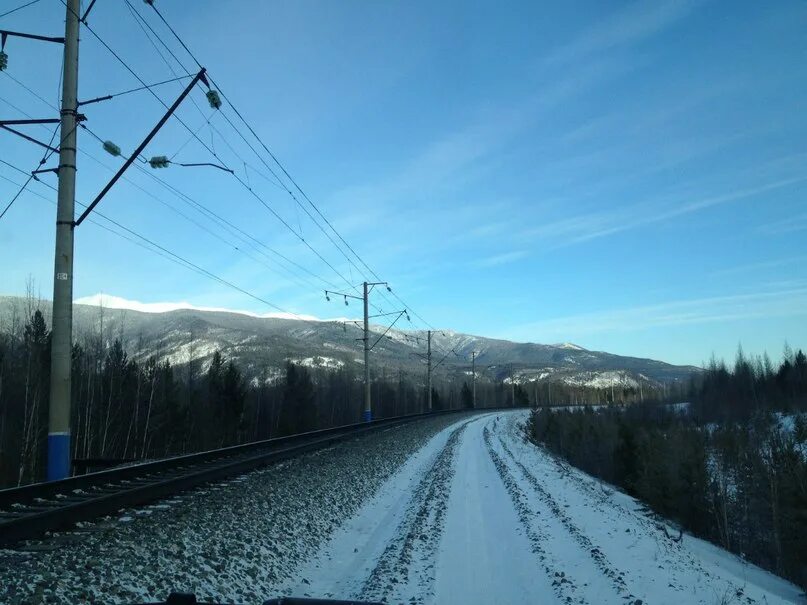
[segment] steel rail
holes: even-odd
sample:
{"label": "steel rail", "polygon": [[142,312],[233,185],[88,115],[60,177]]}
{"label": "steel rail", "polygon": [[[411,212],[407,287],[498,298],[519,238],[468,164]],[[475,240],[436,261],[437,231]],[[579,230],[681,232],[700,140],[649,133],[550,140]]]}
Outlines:
{"label": "steel rail", "polygon": [[8,544],[40,536],[49,531],[71,528],[75,523],[115,513],[122,508],[140,505],[204,484],[247,472],[262,466],[295,457],[370,432],[441,414],[469,410],[448,410],[435,413],[408,415],[315,431],[106,470],[56,481],[0,490],[0,544]]}

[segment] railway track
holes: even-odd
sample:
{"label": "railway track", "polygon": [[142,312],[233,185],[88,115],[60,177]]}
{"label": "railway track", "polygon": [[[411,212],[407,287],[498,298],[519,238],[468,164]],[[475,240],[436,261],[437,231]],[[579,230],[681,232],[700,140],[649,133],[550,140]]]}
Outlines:
{"label": "railway track", "polygon": [[8,545],[26,539],[36,538],[50,531],[69,529],[77,523],[117,512],[122,508],[135,506],[210,482],[241,474],[267,464],[298,456],[368,432],[392,427],[423,418],[424,414],[418,414],[338,427],[128,466],[73,477],[63,480],[0,490],[0,545]]}

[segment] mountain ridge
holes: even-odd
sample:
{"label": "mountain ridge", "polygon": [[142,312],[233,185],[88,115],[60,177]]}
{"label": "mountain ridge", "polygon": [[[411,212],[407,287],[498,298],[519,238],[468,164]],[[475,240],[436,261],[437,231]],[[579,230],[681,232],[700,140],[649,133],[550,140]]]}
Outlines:
{"label": "mountain ridge", "polygon": [[[256,383],[277,379],[287,360],[322,369],[357,368],[363,367],[363,354],[359,341],[362,332],[350,321],[262,316],[221,309],[185,307],[158,311],[89,305],[76,302],[74,306],[74,336],[79,344],[100,336],[107,343],[119,337],[133,357],[138,360],[153,355],[179,366],[197,362],[203,370],[216,350],[239,365],[247,378]],[[462,333],[451,330],[438,330],[432,332],[432,358],[442,379],[461,379],[470,374],[472,351],[476,351],[477,380],[531,383],[559,382],[574,386],[599,388],[618,387],[656,387],[686,380],[701,369],[691,366],[679,366],[652,359],[617,355],[602,351],[591,351],[573,343],[545,344],[512,341]],[[393,328],[378,343],[372,353],[373,371],[390,372],[400,371],[417,376],[425,374],[426,331]],[[0,297],[0,330],[5,330],[16,313],[19,322],[27,303],[22,297]],[[50,301],[40,301],[39,305],[49,319]],[[386,326],[371,325],[372,332],[380,337]]]}

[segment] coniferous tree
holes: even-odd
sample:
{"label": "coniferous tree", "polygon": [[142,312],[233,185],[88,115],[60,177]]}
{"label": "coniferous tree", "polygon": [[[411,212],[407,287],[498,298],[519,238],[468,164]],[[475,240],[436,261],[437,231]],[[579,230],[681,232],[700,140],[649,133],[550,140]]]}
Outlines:
{"label": "coniferous tree", "polygon": [[461,404],[463,408],[469,409],[473,407],[473,395],[471,389],[466,382],[464,382],[461,391]]}
{"label": "coniferous tree", "polygon": [[306,368],[287,362],[282,405],[280,426],[282,434],[290,434],[312,430],[317,425],[317,412],[315,402],[313,384],[309,373]]}

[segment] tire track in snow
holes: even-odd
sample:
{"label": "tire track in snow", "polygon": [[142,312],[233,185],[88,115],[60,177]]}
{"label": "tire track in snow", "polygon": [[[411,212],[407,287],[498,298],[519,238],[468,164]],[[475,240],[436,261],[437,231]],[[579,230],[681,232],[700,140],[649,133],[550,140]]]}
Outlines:
{"label": "tire track in snow", "polygon": [[547,534],[538,528],[538,514],[529,504],[529,500],[508,468],[506,463],[493,447],[489,427],[484,427],[483,436],[488,452],[511,499],[532,549],[544,570],[551,580],[553,588],[557,597],[567,604],[576,603],[583,605],[589,603],[578,591],[578,583],[571,579],[564,571],[560,570],[560,566],[544,548],[543,544],[547,541]]}
{"label": "tire track in snow", "polygon": [[[529,440],[525,433],[525,426],[510,422],[506,432],[510,439],[526,439],[531,447],[542,453],[553,470],[564,483],[564,489],[574,490],[587,501],[587,506],[596,511],[604,518],[610,519],[613,526],[627,527],[623,531],[636,535],[648,536],[660,554],[654,559],[653,567],[658,567],[657,558],[661,557],[665,565],[667,587],[679,592],[683,590],[684,580],[678,577],[679,573],[695,572],[707,578],[713,578],[713,574],[695,557],[682,547],[682,543],[673,541],[658,530],[658,523],[664,519],[657,520],[641,512],[641,508],[629,508],[613,500],[610,492],[616,488],[610,487],[608,492],[603,492],[600,480],[583,474],[577,469],[557,456],[547,451],[544,447]],[[728,586],[735,592],[742,587],[729,582]],[[636,506],[643,507],[641,503],[636,501]],[[754,604],[749,600],[748,605]]]}
{"label": "tire track in snow", "polygon": [[507,456],[519,470],[526,481],[531,486],[538,497],[548,508],[552,515],[556,517],[582,550],[586,551],[597,567],[610,581],[619,596],[625,599],[630,603],[644,603],[644,601],[635,597],[629,589],[624,578],[625,574],[614,566],[600,548],[578,527],[555,499],[550,492],[545,489],[534,475],[513,453],[509,447],[502,439],[498,437],[499,444]]}
{"label": "tire track in snow", "polygon": [[[610,521],[606,533],[611,537],[611,530],[628,533],[634,537],[634,543],[645,539],[655,546],[656,552],[641,560],[635,560],[630,569],[633,588],[640,593],[653,592],[655,599],[667,602],[682,598],[686,591],[691,590],[692,574],[703,577],[703,584],[710,589],[707,595],[703,586],[698,587],[698,603],[710,603],[719,601],[726,595],[733,595],[737,602],[752,605],[759,601],[745,592],[750,589],[746,582],[733,579],[712,571],[681,542],[675,542],[661,533],[657,524],[666,522],[663,518],[654,516],[640,501],[631,499],[629,506],[613,497],[616,488],[611,487],[606,493],[601,489],[601,481],[584,473],[529,439],[524,425],[516,422],[515,417],[507,420],[505,434],[512,444],[523,440],[546,459],[546,472],[555,472],[564,484],[559,489],[575,491],[586,500],[586,506]],[[606,551],[619,552],[619,539],[615,543],[606,536],[601,536]],[[658,578],[660,569],[664,574]]]}
{"label": "tire track in snow", "polygon": [[[624,524],[634,526],[623,531],[631,531],[635,535],[647,536],[655,545],[662,563],[653,563],[658,568],[663,562],[666,575],[667,588],[680,592],[684,590],[686,578],[681,576],[692,572],[702,576],[709,581],[717,582],[726,581],[726,592],[741,594],[745,588],[741,584],[728,580],[722,580],[703,565],[699,559],[683,547],[683,543],[674,541],[664,535],[658,528],[659,523],[667,523],[662,517],[656,518],[640,502],[636,502],[637,508],[630,509],[621,504],[614,502],[609,495],[602,492],[596,479],[585,479],[574,467],[547,453],[548,458],[558,474],[570,489],[574,489],[591,503],[591,507],[604,517],[612,520],[619,519]],[[746,605],[753,605],[756,601],[745,594]],[[542,448],[534,443],[533,447]]]}
{"label": "tire track in snow", "polygon": [[390,597],[413,604],[422,603],[432,595],[434,579],[434,562],[444,524],[454,471],[454,462],[459,441],[468,423],[467,422],[453,431],[426,475],[422,478],[413,494],[406,512],[396,534],[379,558],[378,562],[365,581],[359,596],[363,600],[378,600],[387,601]]}

